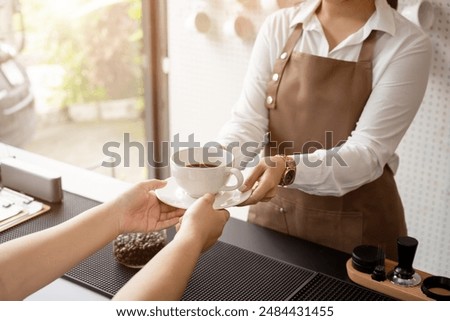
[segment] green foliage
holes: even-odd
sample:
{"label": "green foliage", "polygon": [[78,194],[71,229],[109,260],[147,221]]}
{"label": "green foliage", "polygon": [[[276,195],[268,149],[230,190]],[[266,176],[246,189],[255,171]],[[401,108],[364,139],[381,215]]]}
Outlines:
{"label": "green foliage", "polygon": [[143,95],[143,84],[141,67],[142,58],[141,0],[102,1],[82,0],[67,0],[63,1],[45,0],[38,1],[24,1],[23,6],[28,30],[32,33],[32,48],[28,48],[29,55],[38,53],[44,63],[57,64],[65,70],[59,89],[62,93],[63,98],[61,104],[65,106],[76,103],[94,102],[104,100],[129,98]]}

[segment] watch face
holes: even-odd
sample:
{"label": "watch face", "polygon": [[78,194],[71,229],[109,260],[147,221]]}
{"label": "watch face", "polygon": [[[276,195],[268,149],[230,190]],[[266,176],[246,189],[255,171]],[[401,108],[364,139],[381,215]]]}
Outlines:
{"label": "watch face", "polygon": [[289,185],[293,183],[295,179],[295,177],[296,171],[293,169],[289,169],[285,172],[283,185]]}

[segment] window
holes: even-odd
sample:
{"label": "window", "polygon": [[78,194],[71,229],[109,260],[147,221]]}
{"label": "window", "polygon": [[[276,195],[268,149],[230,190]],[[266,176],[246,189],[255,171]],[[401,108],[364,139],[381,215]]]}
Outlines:
{"label": "window", "polygon": [[[144,91],[142,65],[143,35],[141,24],[142,10],[140,0],[67,0],[63,1],[43,0],[28,0],[20,2],[14,1],[17,13],[23,18],[25,46],[23,51],[15,57],[16,61],[25,67],[34,96],[35,131],[20,143],[20,147],[42,155],[128,181],[135,182],[147,177],[146,168],[139,166],[140,153],[137,148],[126,150],[119,148],[113,151],[121,155],[121,163],[116,167],[112,168],[101,166],[102,162],[110,160],[103,150],[108,142],[116,142],[123,146],[126,133],[129,141],[141,143],[145,140],[144,119]],[[130,159],[128,163],[124,165],[124,158]],[[18,81],[20,75],[11,76]],[[23,128],[32,124],[20,124]],[[14,34],[15,27],[10,28]]]}

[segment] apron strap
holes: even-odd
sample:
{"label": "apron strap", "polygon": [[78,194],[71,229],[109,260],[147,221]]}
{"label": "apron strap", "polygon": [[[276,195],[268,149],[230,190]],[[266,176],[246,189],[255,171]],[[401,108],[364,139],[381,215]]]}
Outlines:
{"label": "apron strap", "polygon": [[376,30],[372,30],[370,34],[364,41],[361,48],[358,60],[358,62],[372,62],[375,44],[377,40],[380,33]]}
{"label": "apron strap", "polygon": [[291,55],[296,44],[300,38],[302,34],[303,28],[300,22],[289,37],[282,52],[279,56],[274,65],[272,77],[267,86],[266,95],[266,99],[265,104],[268,109],[275,109],[276,105],[277,95],[280,80],[287,64],[290,59]]}
{"label": "apron strap", "polygon": [[[281,53],[275,62],[273,70],[272,77],[267,86],[265,105],[267,109],[276,109],[277,94],[279,86],[279,82],[281,79],[286,66],[292,54],[294,47],[302,35],[303,27],[300,22],[289,37]],[[379,34],[378,30],[372,30],[369,36],[364,41],[359,55],[358,62],[372,62],[373,55],[375,44]]]}

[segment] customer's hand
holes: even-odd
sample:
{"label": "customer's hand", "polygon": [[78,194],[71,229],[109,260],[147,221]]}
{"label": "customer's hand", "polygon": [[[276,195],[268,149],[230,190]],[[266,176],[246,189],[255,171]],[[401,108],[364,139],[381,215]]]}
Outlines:
{"label": "customer's hand", "polygon": [[185,210],[175,208],[159,201],[156,196],[154,190],[165,186],[167,182],[159,180],[149,180],[138,183],[114,200],[107,204],[112,215],[117,215],[118,221],[118,233],[137,232],[147,232],[164,229],[179,223],[179,218],[184,214]]}
{"label": "customer's hand", "polygon": [[243,206],[255,204],[261,201],[268,201],[276,195],[277,191],[277,187],[285,170],[286,167],[284,158],[280,156],[263,157],[244,182],[242,187],[240,189],[241,192],[245,192],[251,189],[253,189],[251,196],[244,202],[238,206]]}
{"label": "customer's hand", "polygon": [[185,240],[189,240],[197,242],[201,245],[203,251],[204,251],[211,247],[215,243],[222,233],[224,227],[230,216],[229,212],[226,210],[214,210],[213,205],[215,198],[213,194],[207,194],[200,198],[192,205],[188,208],[184,216],[180,220],[180,224],[178,227],[178,231],[175,238],[184,238]]}

